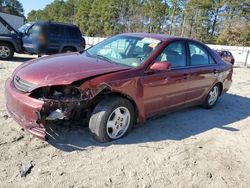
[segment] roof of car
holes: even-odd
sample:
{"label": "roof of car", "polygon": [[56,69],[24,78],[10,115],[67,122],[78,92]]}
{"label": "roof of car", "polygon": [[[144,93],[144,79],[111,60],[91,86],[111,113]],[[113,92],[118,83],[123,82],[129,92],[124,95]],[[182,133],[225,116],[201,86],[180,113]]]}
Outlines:
{"label": "roof of car", "polygon": [[163,34],[146,33],[145,33],[124,33],[120,35],[134,36],[137,37],[142,37],[153,38],[159,40],[164,41],[172,39],[177,39],[182,38],[180,39],[185,39],[185,38],[173,36],[171,36]]}
{"label": "roof of car", "polygon": [[40,24],[54,24],[66,26],[71,26],[75,27],[77,26],[73,24],[63,23],[58,22],[46,21],[36,21],[32,22],[28,22],[32,24],[32,25],[37,23]]}

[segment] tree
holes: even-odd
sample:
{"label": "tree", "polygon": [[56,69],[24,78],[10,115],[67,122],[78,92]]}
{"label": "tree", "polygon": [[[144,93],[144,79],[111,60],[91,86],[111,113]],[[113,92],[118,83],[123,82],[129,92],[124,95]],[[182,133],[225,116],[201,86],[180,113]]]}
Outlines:
{"label": "tree", "polygon": [[1,6],[0,7],[1,11],[11,14],[19,16],[24,16],[24,10],[22,4],[17,0],[1,0],[0,2]]}
{"label": "tree", "polygon": [[145,0],[144,3],[144,15],[146,19],[145,22],[147,26],[148,32],[162,32],[163,25],[165,21],[165,17],[167,12],[167,8],[165,4],[160,0]]}
{"label": "tree", "polygon": [[[31,11],[28,15],[28,21],[40,20],[72,23],[77,24],[85,35],[98,36],[108,36],[124,32],[144,32],[165,33],[173,35],[180,35],[184,37],[190,37],[208,43],[231,44],[229,34],[236,38],[232,44],[246,45],[249,44],[249,35],[250,5],[249,0],[187,0],[54,0],[51,4],[47,5],[43,10]],[[4,2],[16,1],[18,0],[0,0],[2,7],[5,6]]]}
{"label": "tree", "polygon": [[77,6],[78,8],[76,12],[76,23],[80,28],[80,29],[84,34],[88,32],[89,28],[89,21],[90,17],[88,16],[90,16],[89,11],[91,10],[92,4],[92,0],[80,0],[77,2]]}

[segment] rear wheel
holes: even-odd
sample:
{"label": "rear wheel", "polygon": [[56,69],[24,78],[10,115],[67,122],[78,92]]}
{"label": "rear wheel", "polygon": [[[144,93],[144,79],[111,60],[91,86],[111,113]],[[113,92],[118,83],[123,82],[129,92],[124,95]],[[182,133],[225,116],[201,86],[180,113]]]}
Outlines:
{"label": "rear wheel", "polygon": [[105,99],[98,104],[95,108],[90,119],[89,126],[89,128],[91,132],[96,140],[102,142],[106,142],[119,139],[120,138],[126,135],[129,131],[133,124],[134,118],[134,110],[133,106],[130,101],[124,98],[115,96],[112,96]]}
{"label": "rear wheel", "polygon": [[12,46],[10,44],[6,43],[0,43],[0,59],[4,60],[8,60],[12,58],[14,55],[14,50]]}
{"label": "rear wheel", "polygon": [[217,102],[221,92],[221,88],[219,84],[216,84],[216,86],[215,84],[209,92],[207,96],[205,101],[204,102],[203,107],[207,108],[208,109],[212,108]]}
{"label": "rear wheel", "polygon": [[63,47],[62,53],[66,53],[75,52],[77,50],[75,48],[71,47],[65,47],[64,49]]}

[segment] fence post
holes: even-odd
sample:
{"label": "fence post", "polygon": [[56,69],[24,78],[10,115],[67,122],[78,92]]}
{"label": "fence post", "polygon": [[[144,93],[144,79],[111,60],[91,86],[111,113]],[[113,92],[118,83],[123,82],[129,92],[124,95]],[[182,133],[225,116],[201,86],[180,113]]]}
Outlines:
{"label": "fence post", "polygon": [[245,60],[245,64],[243,65],[247,66],[247,65],[249,54],[250,51],[248,49],[247,52]]}

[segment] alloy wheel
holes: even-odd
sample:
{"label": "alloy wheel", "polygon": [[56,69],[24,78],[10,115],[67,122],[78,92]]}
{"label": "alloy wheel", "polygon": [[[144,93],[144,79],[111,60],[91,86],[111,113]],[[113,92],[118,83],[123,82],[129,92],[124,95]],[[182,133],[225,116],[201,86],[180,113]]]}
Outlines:
{"label": "alloy wheel", "polygon": [[214,105],[218,98],[219,94],[219,90],[218,86],[214,86],[212,90],[209,92],[208,103],[210,106]]}
{"label": "alloy wheel", "polygon": [[11,52],[10,53],[10,49],[6,46],[0,46],[0,57],[5,58],[9,57]]}
{"label": "alloy wheel", "polygon": [[108,136],[112,139],[117,139],[123,136],[127,131],[129,127],[131,119],[131,115],[128,109],[124,107],[118,107],[111,113],[108,119],[106,129]]}

